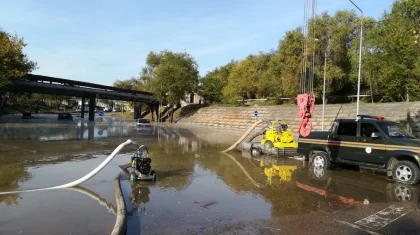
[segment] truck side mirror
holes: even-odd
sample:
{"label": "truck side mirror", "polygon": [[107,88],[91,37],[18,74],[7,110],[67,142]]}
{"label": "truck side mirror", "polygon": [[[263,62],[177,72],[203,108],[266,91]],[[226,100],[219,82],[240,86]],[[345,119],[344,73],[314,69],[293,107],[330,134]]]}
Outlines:
{"label": "truck side mirror", "polygon": [[382,138],[382,136],[380,132],[372,132],[371,137],[373,139],[378,139]]}

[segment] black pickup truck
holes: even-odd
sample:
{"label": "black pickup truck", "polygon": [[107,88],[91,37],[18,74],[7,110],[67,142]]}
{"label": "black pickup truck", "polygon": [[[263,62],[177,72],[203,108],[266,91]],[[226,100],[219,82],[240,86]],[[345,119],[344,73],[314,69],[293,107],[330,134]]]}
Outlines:
{"label": "black pickup truck", "polygon": [[309,161],[316,167],[330,167],[332,164],[339,163],[356,165],[368,168],[381,169],[386,171],[388,176],[392,176],[395,181],[407,184],[416,184],[420,179],[420,140],[416,138],[402,129],[394,122],[388,121],[381,117],[375,117],[367,115],[358,115],[356,119],[336,119],[329,131],[313,131],[309,136],[305,137],[300,136],[298,142],[298,153],[309,158]]}

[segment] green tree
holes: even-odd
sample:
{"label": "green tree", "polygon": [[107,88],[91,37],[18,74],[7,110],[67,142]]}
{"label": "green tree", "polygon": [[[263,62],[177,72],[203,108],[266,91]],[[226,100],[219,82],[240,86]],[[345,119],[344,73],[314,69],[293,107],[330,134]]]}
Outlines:
{"label": "green tree", "polygon": [[[350,74],[352,70],[352,62],[349,56],[349,51],[351,50],[352,42],[358,35],[358,27],[356,15],[354,11],[337,11],[333,17],[324,12],[320,17],[310,20],[309,35],[309,41],[313,42],[315,36],[315,44],[309,43],[308,58],[311,59],[313,55],[315,57],[314,74],[314,92],[320,97],[322,97],[323,85],[324,66],[325,52],[327,52],[326,87],[326,98],[328,102],[328,96],[341,96],[351,94],[354,89]],[[315,27],[315,35],[313,33],[313,27]]]}
{"label": "green tree", "polygon": [[[140,91],[145,91],[146,89],[145,85],[141,79],[134,77],[129,78],[131,79],[123,80],[116,80],[113,85],[115,87],[133,90]],[[130,108],[138,109],[141,115],[142,106],[141,104],[135,105],[134,102],[129,102],[128,104]],[[114,102],[110,101],[109,101],[104,102],[108,105],[114,105]]]}
{"label": "green tree", "polygon": [[218,103],[222,102],[223,98],[223,90],[227,84],[230,73],[233,67],[236,63],[235,61],[231,61],[231,62],[223,66],[217,68],[212,71],[207,73],[205,77],[201,79],[201,85],[199,93],[203,97],[206,102],[213,103]]}
{"label": "green tree", "polygon": [[235,103],[239,99],[256,98],[258,90],[258,82],[259,78],[255,64],[256,58],[254,55],[249,55],[247,58],[234,65],[230,73],[227,86],[223,89],[224,100],[229,103]]}
{"label": "green tree", "polygon": [[151,88],[151,82],[154,75],[157,67],[161,64],[162,58],[161,53],[150,52],[147,57],[146,60],[146,66],[142,68],[142,70],[140,74],[140,79],[143,83],[145,88],[148,90],[152,89]]}
{"label": "green tree", "polygon": [[26,45],[24,42],[23,38],[21,38],[16,35],[11,35],[0,29],[0,89],[6,87],[11,84],[12,79],[14,79],[22,77],[33,70],[37,69],[37,64],[34,62],[29,60],[26,54],[23,53],[23,49]]}
{"label": "green tree", "polygon": [[[327,56],[326,67],[326,97],[328,102],[328,96],[340,96],[354,94],[357,88],[358,66],[359,51],[360,19],[356,15],[354,11],[338,11],[331,17],[326,11],[314,19],[310,19],[309,26],[307,60],[308,68],[307,73],[309,78],[311,71],[312,61],[312,57],[315,57],[314,70],[314,92],[318,97],[322,97],[324,69],[324,62],[325,56]],[[376,21],[371,18],[364,18],[364,29],[365,35],[369,34]],[[368,79],[362,81],[362,88],[368,88]]]}
{"label": "green tree", "polygon": [[261,98],[280,98],[282,93],[281,92],[281,88],[280,77],[273,75],[269,69],[268,69],[261,72],[260,78],[258,82],[258,97]]}
{"label": "green tree", "polygon": [[274,74],[271,73],[270,67],[270,63],[276,52],[273,51],[269,53],[264,53],[260,52],[255,58],[254,67],[255,65],[257,73],[258,79],[258,94],[257,92],[258,98],[280,97],[279,91],[280,85],[280,77],[278,77]]}
{"label": "green tree", "polygon": [[[146,60],[146,66],[143,70],[142,77],[147,83],[156,98],[163,103],[173,107],[179,104],[181,100],[185,99],[186,92],[187,93],[196,91],[198,83],[198,65],[192,56],[185,52],[183,53],[176,53],[166,50],[159,53],[150,52]],[[170,122],[173,122],[173,112],[170,112]]]}
{"label": "green tree", "polygon": [[228,83],[223,91],[224,102],[233,103],[237,101],[235,100],[242,99],[265,98],[271,96],[276,96],[276,79],[273,75],[269,73],[269,68],[270,62],[273,56],[273,53],[265,53],[261,52],[257,55],[250,55],[245,59],[239,62],[233,66],[228,79]]}
{"label": "green tree", "polygon": [[397,1],[393,4],[391,12],[385,13],[367,39],[367,46],[365,47],[366,61],[366,71],[372,71],[374,82],[381,96],[380,101],[384,102],[405,100],[408,96],[412,100],[420,100],[420,48],[419,44],[420,36],[420,0],[408,0],[406,1]]}
{"label": "green tree", "polygon": [[0,27],[0,115],[4,105],[7,101],[7,88],[12,84],[12,80],[20,78],[34,70],[37,69],[37,64],[34,62],[29,60],[26,54],[23,53],[23,49],[26,45],[24,42],[23,38],[21,38],[16,35],[11,35],[4,31]]}
{"label": "green tree", "polygon": [[127,89],[141,91],[145,90],[143,82],[139,79],[134,77],[131,78],[126,80],[116,80],[113,85],[115,87]]}
{"label": "green tree", "polygon": [[279,41],[279,45],[277,51],[273,57],[270,62],[270,68],[272,76],[280,78],[279,80],[279,84],[281,87],[278,92],[283,96],[287,98],[295,98],[300,91],[300,77],[302,61],[303,35],[300,28],[296,29],[291,31],[286,32],[284,39]]}

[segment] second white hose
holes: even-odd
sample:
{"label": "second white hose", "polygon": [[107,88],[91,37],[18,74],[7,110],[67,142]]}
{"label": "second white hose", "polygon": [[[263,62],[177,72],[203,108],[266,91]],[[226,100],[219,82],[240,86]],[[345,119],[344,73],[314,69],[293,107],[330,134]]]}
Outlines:
{"label": "second white hose", "polygon": [[257,125],[263,122],[264,121],[260,120],[256,122],[255,122],[244,134],[239,140],[227,149],[223,151],[222,152],[222,153],[226,153],[232,150],[238,146],[249,134]]}

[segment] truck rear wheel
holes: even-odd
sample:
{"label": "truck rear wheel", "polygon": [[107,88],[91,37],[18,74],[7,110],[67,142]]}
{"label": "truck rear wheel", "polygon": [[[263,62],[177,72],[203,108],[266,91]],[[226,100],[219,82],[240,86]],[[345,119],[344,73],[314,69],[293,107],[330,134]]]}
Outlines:
{"label": "truck rear wheel", "polygon": [[420,179],[420,171],[417,165],[414,163],[410,161],[398,161],[394,166],[392,170],[392,175],[394,180],[401,183],[408,184],[417,184]]}
{"label": "truck rear wheel", "polygon": [[315,167],[322,168],[329,168],[330,166],[330,161],[327,155],[327,153],[323,152],[315,152],[311,157],[313,166]]}

